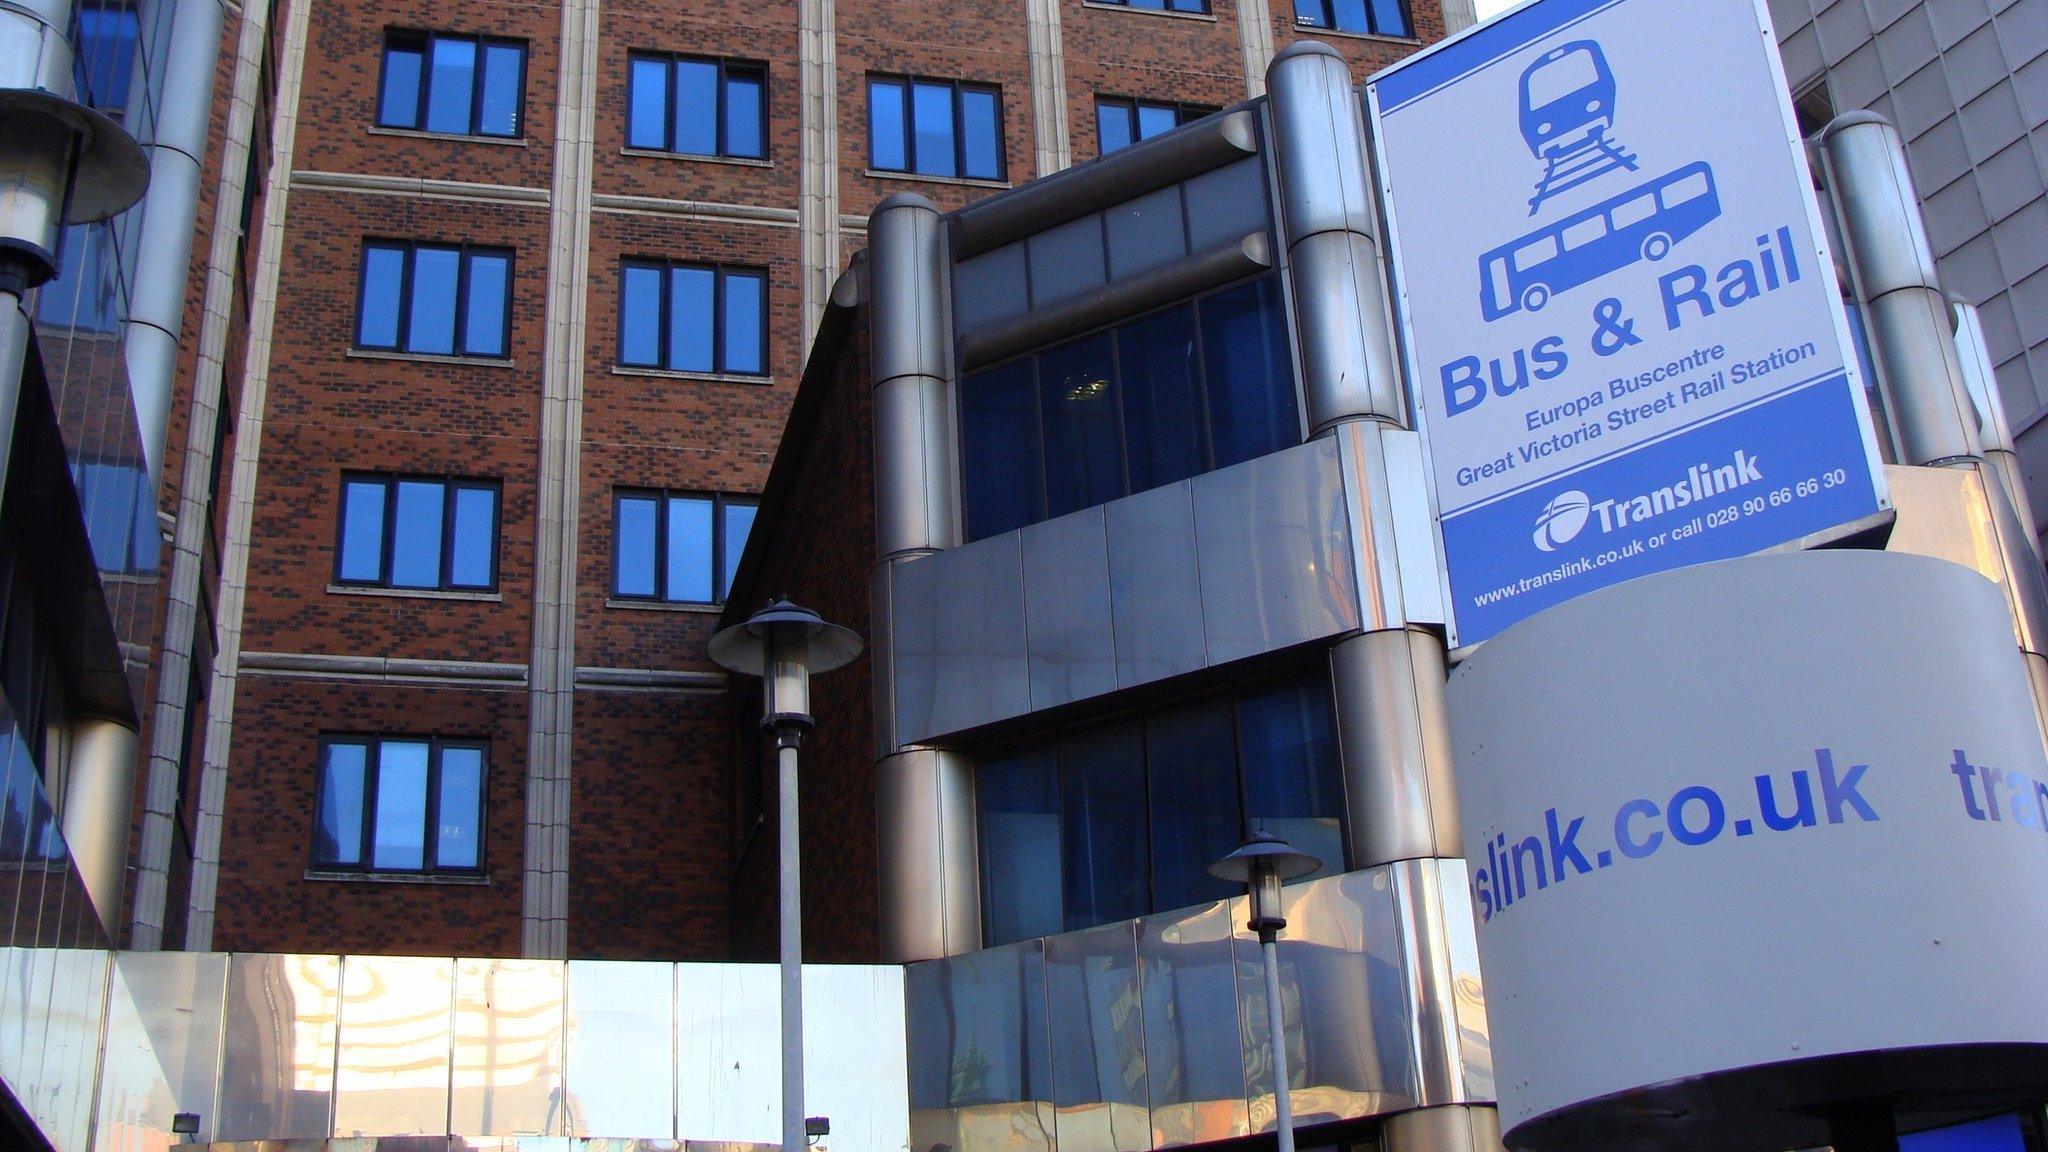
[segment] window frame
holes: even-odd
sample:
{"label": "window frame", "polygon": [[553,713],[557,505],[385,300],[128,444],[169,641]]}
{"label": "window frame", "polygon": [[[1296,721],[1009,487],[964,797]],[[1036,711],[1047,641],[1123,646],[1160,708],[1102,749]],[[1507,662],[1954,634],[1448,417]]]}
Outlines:
{"label": "window frame", "polygon": [[[460,476],[351,470],[342,472],[337,487],[332,579],[334,585],[350,588],[381,588],[403,593],[497,593],[500,587],[500,545],[503,529],[503,485],[501,480]],[[398,491],[402,483],[432,483],[443,487],[438,583],[430,587],[394,583]],[[453,584],[457,496],[461,491],[489,491],[492,496],[489,566],[491,576],[487,585]],[[347,501],[351,484],[378,483],[384,490],[380,528],[378,578],[374,580],[347,577],[342,574],[348,540]]]}
{"label": "window frame", "polygon": [[1105,108],[1121,109],[1128,116],[1131,129],[1130,147],[1154,137],[1146,137],[1138,134],[1139,112],[1146,108],[1170,110],[1175,114],[1175,129],[1221,111],[1219,106],[1179,101],[1150,99],[1096,94],[1095,101],[1098,155],[1107,155],[1116,150],[1105,151],[1101,146],[1101,133],[1102,117]]}
{"label": "window frame", "polygon": [[[744,58],[632,49],[628,54],[625,146],[636,151],[651,151],[696,158],[770,161],[771,133],[769,129],[769,65],[766,61]],[[681,150],[677,145],[676,68],[682,63],[709,64],[716,69],[714,108],[715,151],[708,153]],[[632,142],[632,123],[637,94],[635,63],[643,61],[667,64],[667,82],[663,99],[664,142],[660,147]],[[750,73],[759,85],[758,121],[761,127],[761,147],[757,154],[737,153],[730,150],[730,100],[728,78],[734,71]]]}
{"label": "window frame", "polygon": [[[1007,156],[1006,111],[1001,84],[968,80],[895,73],[869,72],[866,79],[869,135],[868,158],[870,170],[923,179],[1007,182]],[[951,135],[955,175],[950,176],[921,172],[917,166],[916,103],[914,89],[919,84],[945,87],[950,90],[953,128]],[[991,176],[967,173],[965,120],[962,96],[965,91],[992,96],[995,104],[996,170]],[[903,133],[905,166],[900,168],[889,167],[879,163],[874,130],[874,89],[877,82],[899,85],[903,91],[901,128]]]}
{"label": "window frame", "polygon": [[[358,284],[351,346],[357,350],[423,357],[510,360],[513,301],[518,269],[516,250],[508,247],[373,237],[364,238],[358,263]],[[409,347],[417,264],[416,258],[420,250],[457,252],[458,258],[452,352],[421,351]],[[469,351],[469,296],[474,258],[479,256],[502,257],[506,265],[504,299],[499,334],[500,353]],[[404,255],[399,277],[395,341],[390,345],[365,343],[363,329],[370,286],[369,265],[371,252],[399,250]]]}
{"label": "window frame", "polygon": [[[620,262],[615,360],[618,367],[701,376],[771,377],[768,293],[771,285],[769,268],[759,266],[626,255]],[[673,306],[674,273],[679,270],[707,271],[713,273],[712,320],[712,366],[708,369],[681,368],[673,365],[671,310]],[[727,286],[730,275],[755,275],[761,283],[760,315],[757,336],[761,359],[758,371],[735,370],[727,365]],[[656,303],[657,357],[653,363],[626,359],[628,313],[627,270],[637,268],[660,272],[660,292]]]}
{"label": "window frame", "polygon": [[[1293,26],[1297,28],[1310,28],[1347,35],[1360,35],[1402,40],[1416,40],[1413,12],[1409,0],[1396,0],[1400,7],[1404,28],[1397,32],[1384,31],[1373,26],[1376,22],[1370,0],[1363,0],[1367,27],[1363,29],[1350,29],[1338,27],[1334,0],[1293,0],[1295,7]],[[1300,13],[1304,3],[1314,5],[1319,11],[1319,17],[1305,17]]]}
{"label": "window frame", "polygon": [[[611,568],[608,593],[612,600],[640,604],[666,604],[716,606],[724,604],[731,590],[727,585],[728,534],[725,526],[728,507],[747,507],[759,510],[758,496],[718,492],[678,490],[619,485],[613,489]],[[711,585],[713,600],[672,599],[665,594],[668,587],[670,503],[678,500],[710,501],[712,509]],[[655,501],[653,556],[654,593],[649,594],[621,591],[620,545],[623,540],[621,506],[628,499]]]}
{"label": "window frame", "polygon": [[[475,33],[440,32],[423,29],[393,26],[385,29],[376,84],[372,122],[378,128],[424,133],[449,139],[472,138],[495,140],[523,140],[527,134],[526,94],[530,63],[530,44],[524,39]],[[432,47],[437,40],[471,42],[478,47],[469,100],[468,130],[462,132],[445,132],[426,127],[427,104],[431,89]],[[519,51],[519,69],[516,92],[514,132],[506,133],[485,131],[482,126],[485,75],[484,54],[488,47],[509,47]],[[395,42],[417,47],[421,60],[419,81],[413,93],[411,124],[389,123],[384,120],[384,96],[392,52]]]}
{"label": "window frame", "polygon": [[[312,814],[312,833],[308,849],[309,872],[371,876],[482,877],[488,875],[488,791],[490,779],[490,739],[482,737],[452,737],[344,731],[321,734],[317,743]],[[377,812],[383,746],[388,743],[423,743],[429,746],[422,834],[422,864],[420,868],[378,868],[375,863]],[[323,861],[319,853],[319,819],[329,782],[329,749],[337,745],[356,745],[365,748],[361,808],[361,829],[356,850],[359,864]],[[475,749],[481,757],[477,796],[477,865],[467,867],[441,866],[437,862],[440,839],[441,785],[445,749]]]}

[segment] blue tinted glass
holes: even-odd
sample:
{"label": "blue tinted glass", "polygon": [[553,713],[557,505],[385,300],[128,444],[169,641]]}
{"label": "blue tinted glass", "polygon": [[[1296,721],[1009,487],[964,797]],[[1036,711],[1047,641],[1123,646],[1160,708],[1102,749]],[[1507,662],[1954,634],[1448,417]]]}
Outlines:
{"label": "blue tinted glass", "polygon": [[674,95],[675,151],[689,154],[712,155],[717,153],[718,66],[714,63],[702,61],[680,61],[675,64]]}
{"label": "blue tinted glass", "polygon": [[492,585],[496,537],[496,491],[488,488],[460,488],[455,491],[450,586],[485,588]]}
{"label": "blue tinted glass", "polygon": [[1310,676],[1289,680],[1243,696],[1236,703],[1247,815],[1253,830],[1270,831],[1324,863],[1323,875],[1344,870],[1342,826],[1343,798],[1331,703],[1326,679]]}
{"label": "blue tinted glass", "polygon": [[455,249],[420,248],[414,251],[412,293],[406,351],[447,354],[454,352],[460,253]]}
{"label": "blue tinted glass", "polygon": [[1104,102],[1097,104],[1100,153],[1106,154],[1127,146],[1134,142],[1130,106],[1121,102]]}
{"label": "blue tinted glass", "polygon": [[1328,21],[1323,12],[1323,0],[1294,0],[1294,9],[1297,24],[1305,24],[1320,27],[1328,27]]}
{"label": "blue tinted glass", "polygon": [[1365,0],[1331,0],[1331,8],[1334,14],[1335,28],[1344,31],[1365,32],[1369,30],[1365,5]]}
{"label": "blue tinted glass", "polygon": [[437,800],[437,825],[435,866],[441,868],[475,868],[481,863],[481,824],[484,765],[482,749],[467,747],[444,747],[441,752],[440,776]]}
{"label": "blue tinted glass", "polygon": [[1205,432],[1198,394],[1194,310],[1186,305],[1125,326],[1117,333],[1125,437],[1131,491],[1142,491],[1184,479],[1206,470]]}
{"label": "blue tinted glass", "polygon": [[657,503],[653,497],[624,497],[617,501],[614,548],[615,592],[623,596],[652,596],[656,594],[655,559]]}
{"label": "blue tinted glass", "polygon": [[728,70],[726,82],[726,154],[739,157],[761,158],[765,156],[763,127],[764,86],[761,76],[756,72]]}
{"label": "blue tinted glass", "polygon": [[1043,426],[1047,517],[1055,517],[1121,497],[1126,493],[1117,425],[1117,397],[1111,378],[1111,338],[1105,333],[1048,350],[1038,358],[1041,421]]}
{"label": "blue tinted glass", "polygon": [[908,168],[905,140],[906,115],[903,86],[900,82],[871,80],[869,84],[870,116],[870,137],[873,167],[884,170],[901,171]]}
{"label": "blue tinted glass", "polygon": [[422,72],[422,52],[415,45],[389,45],[386,49],[377,123],[387,127],[415,128],[419,127],[419,100]]}
{"label": "blue tinted glass", "polygon": [[430,70],[426,117],[427,131],[467,134],[470,130],[475,79],[477,46],[473,41],[454,39],[434,39],[430,47]]}
{"label": "blue tinted glass", "polygon": [[997,95],[991,92],[964,89],[960,95],[965,176],[996,180],[1002,173],[1001,151],[1002,139]]}
{"label": "blue tinted glass", "polygon": [[1214,467],[1220,468],[1270,453],[1300,442],[1295,392],[1285,326],[1280,313],[1280,294],[1275,282],[1269,276],[1199,301]]}
{"label": "blue tinted glass", "polygon": [[1402,0],[1369,0],[1373,23],[1372,30],[1381,35],[1405,37],[1411,35]]}
{"label": "blue tinted glass", "polygon": [[441,552],[445,494],[445,487],[438,482],[400,481],[397,486],[393,536],[391,583],[398,587],[432,588],[441,586]]}
{"label": "blue tinted glass", "polygon": [[667,504],[668,548],[664,598],[671,601],[706,603],[713,601],[713,507],[710,499],[671,497]]}
{"label": "blue tinted glass", "polygon": [[120,119],[126,108],[135,64],[139,25],[135,9],[111,5],[104,7],[79,7],[76,12],[79,32],[74,64],[82,95],[88,105]]}
{"label": "blue tinted glass", "polygon": [[372,866],[382,869],[419,870],[424,866],[427,804],[428,743],[385,741],[380,746]]}
{"label": "blue tinted glass", "polygon": [[1176,11],[1202,13],[1208,10],[1206,0],[1171,0],[1171,8]]}
{"label": "blue tinted glass", "polygon": [[987,941],[991,946],[1062,932],[1061,838],[1057,759],[1050,747],[985,762],[978,768],[977,800]]}
{"label": "blue tinted glass", "polygon": [[505,342],[508,316],[509,258],[502,255],[470,254],[463,351],[468,354],[482,356],[501,356],[506,354]]}
{"label": "blue tinted glass", "polygon": [[1158,11],[1166,8],[1166,0],[1126,0],[1127,6],[1138,9]]}
{"label": "blue tinted glass", "polygon": [[1062,889],[1066,931],[1139,916],[1149,911],[1143,748],[1138,724],[1129,723],[1096,730],[1061,742],[1059,792],[1061,801]]}
{"label": "blue tinted glass", "polygon": [[954,151],[953,90],[949,85],[913,83],[913,109],[915,172],[929,175],[955,176],[959,173]]}
{"label": "blue tinted glass", "polygon": [[132,479],[138,493],[132,527],[134,541],[131,554],[135,572],[145,573],[158,571],[160,561],[160,553],[164,543],[160,534],[147,469],[134,469]]}
{"label": "blue tinted glass", "polygon": [[325,748],[312,863],[331,865],[360,865],[366,779],[367,748],[363,744],[329,743]]}
{"label": "blue tinted glass", "polygon": [[1044,518],[1036,392],[1030,358],[968,376],[960,385],[966,532],[969,541],[1017,529]]}
{"label": "blue tinted glass", "polygon": [[634,58],[630,63],[628,145],[635,148],[662,149],[667,147],[666,130],[668,106],[668,82],[671,69],[665,60]]}
{"label": "blue tinted glass", "polygon": [[510,137],[519,136],[523,86],[524,48],[513,45],[487,45],[484,50],[482,89],[477,131],[485,135]]}
{"label": "blue tinted glass", "polygon": [[338,580],[376,582],[383,577],[381,562],[387,485],[380,481],[349,481],[344,485],[341,536],[337,569]]}
{"label": "blue tinted glass", "polygon": [[620,364],[658,366],[660,362],[660,307],[663,270],[653,267],[627,265],[622,274],[621,333]]}
{"label": "blue tinted glass", "polygon": [[1148,139],[1172,130],[1178,123],[1177,110],[1171,106],[1140,104],[1137,109],[1138,139]]}
{"label": "blue tinted glass", "polygon": [[714,296],[715,273],[710,269],[678,267],[670,270],[671,282],[669,368],[684,371],[713,372]]}
{"label": "blue tinted glass", "polygon": [[1181,709],[1154,718],[1146,724],[1146,758],[1150,798],[1153,910],[1184,907],[1233,895],[1238,887],[1209,875],[1206,868],[1235,849],[1241,841],[1236,759],[1228,699]]}
{"label": "blue tinted glass", "polygon": [[721,371],[745,374],[765,372],[762,342],[764,282],[759,274],[729,273],[723,276],[724,300],[723,330],[724,362],[720,367]]}
{"label": "blue tinted glass", "polygon": [[86,464],[76,470],[75,478],[95,565],[101,572],[118,573],[126,570],[128,549],[133,533],[136,492],[132,469],[116,464]]}
{"label": "blue tinted glass", "polygon": [[360,285],[361,310],[357,339],[358,345],[374,348],[396,348],[398,337],[405,255],[402,248],[373,246],[365,248]]}
{"label": "blue tinted glass", "polygon": [[723,546],[724,568],[720,590],[721,600],[729,593],[757,512],[755,505],[731,502],[724,505]]}

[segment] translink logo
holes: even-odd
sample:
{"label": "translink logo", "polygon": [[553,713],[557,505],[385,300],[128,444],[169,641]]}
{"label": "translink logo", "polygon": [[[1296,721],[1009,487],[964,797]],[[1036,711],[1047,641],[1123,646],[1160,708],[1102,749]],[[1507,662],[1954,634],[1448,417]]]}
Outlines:
{"label": "translink logo", "polygon": [[1590,523],[1596,521],[1602,534],[1630,524],[1638,524],[1764,479],[1757,459],[1743,450],[1736,450],[1728,463],[1717,466],[1707,461],[1693,466],[1676,482],[1635,495],[1592,501],[1583,491],[1569,490],[1551,499],[1537,519],[1534,541],[1539,550],[1550,552],[1575,538]]}

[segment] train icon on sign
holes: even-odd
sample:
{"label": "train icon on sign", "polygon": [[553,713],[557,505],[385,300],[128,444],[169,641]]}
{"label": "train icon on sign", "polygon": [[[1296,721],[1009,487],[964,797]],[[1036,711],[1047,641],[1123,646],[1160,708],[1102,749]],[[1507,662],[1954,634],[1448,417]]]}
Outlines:
{"label": "train icon on sign", "polygon": [[1572,41],[1544,53],[1524,71],[1520,79],[1520,128],[1532,154],[1546,165],[1529,205],[1533,216],[1544,201],[1615,169],[1637,169],[1636,155],[1621,148],[1609,135],[1615,125],[1616,85],[1614,75],[1599,44],[1591,40]]}
{"label": "train icon on sign", "polygon": [[1695,162],[1486,252],[1479,258],[1482,316],[1488,323],[1518,311],[1539,312],[1554,296],[1641,261],[1660,261],[1674,246],[1718,217],[1722,210],[1712,170],[1706,162]]}

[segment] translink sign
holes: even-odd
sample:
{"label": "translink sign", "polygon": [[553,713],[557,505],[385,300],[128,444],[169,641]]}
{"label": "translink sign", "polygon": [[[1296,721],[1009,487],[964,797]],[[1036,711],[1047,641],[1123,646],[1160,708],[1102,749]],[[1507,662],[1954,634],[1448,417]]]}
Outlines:
{"label": "translink sign", "polygon": [[1367,86],[1410,375],[1431,469],[1455,646],[1469,646],[1554,603],[1645,573],[1843,533],[1888,506],[1862,386],[1763,0],[1538,0],[1377,75]]}

